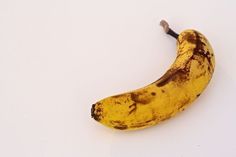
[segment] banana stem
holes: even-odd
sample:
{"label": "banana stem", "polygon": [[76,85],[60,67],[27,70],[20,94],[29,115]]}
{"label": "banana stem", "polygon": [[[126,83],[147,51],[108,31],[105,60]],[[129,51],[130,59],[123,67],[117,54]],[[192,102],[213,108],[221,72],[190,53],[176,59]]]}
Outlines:
{"label": "banana stem", "polygon": [[165,20],[161,20],[160,23],[160,24],[163,28],[165,32],[176,39],[178,38],[179,34],[178,34],[175,32],[170,28],[169,29],[169,25]]}

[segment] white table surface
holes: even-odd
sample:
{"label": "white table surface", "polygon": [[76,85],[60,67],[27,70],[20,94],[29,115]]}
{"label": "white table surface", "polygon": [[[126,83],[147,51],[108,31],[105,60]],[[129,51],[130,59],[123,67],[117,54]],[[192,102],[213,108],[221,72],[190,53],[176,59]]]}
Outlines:
{"label": "white table surface", "polygon": [[[212,157],[236,157],[236,30],[236,1],[230,0],[226,1],[200,0],[196,1],[184,0],[175,1],[157,0],[68,0],[0,0],[0,157],[145,157]],[[105,127],[94,121],[90,116],[91,105],[102,98],[141,87],[154,81],[160,77],[174,60],[176,55],[176,45],[174,39],[164,34],[159,22],[162,18],[166,19],[174,30],[178,32],[188,28],[197,29],[208,37],[215,51],[216,61],[216,68],[213,78],[208,87],[198,100],[190,107],[174,118],[164,122],[157,126],[139,131],[127,132],[113,130]]]}

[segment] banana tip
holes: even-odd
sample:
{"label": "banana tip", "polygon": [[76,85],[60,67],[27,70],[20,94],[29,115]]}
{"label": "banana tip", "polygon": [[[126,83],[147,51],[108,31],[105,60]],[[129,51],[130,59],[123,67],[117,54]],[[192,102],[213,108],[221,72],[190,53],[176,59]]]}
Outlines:
{"label": "banana tip", "polygon": [[98,114],[97,113],[96,108],[96,104],[93,104],[91,110],[91,117],[97,121],[100,121],[100,118]]}
{"label": "banana tip", "polygon": [[163,28],[166,33],[169,31],[169,25],[165,20],[161,20],[160,23],[160,24]]}

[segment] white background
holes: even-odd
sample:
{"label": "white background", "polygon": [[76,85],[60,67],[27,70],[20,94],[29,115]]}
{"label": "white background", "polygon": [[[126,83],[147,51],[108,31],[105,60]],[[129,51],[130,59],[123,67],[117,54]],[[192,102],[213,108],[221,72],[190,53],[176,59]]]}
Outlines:
{"label": "white background", "polygon": [[[209,156],[220,157],[236,157],[236,73],[235,69],[236,61],[236,2],[232,0],[225,1],[185,0],[171,1],[155,0],[70,0],[0,0],[0,157],[132,157],[191,157]],[[175,40],[165,34],[158,23],[162,18],[166,19],[174,30],[180,32],[187,28],[197,29],[208,37],[215,51],[216,65],[214,76],[208,87],[198,100],[194,102],[192,106],[174,118],[164,122],[157,126],[139,131],[126,132],[113,130],[105,127],[94,121],[90,116],[91,105],[102,98],[141,87],[158,79],[168,68],[175,58],[176,54],[176,45]]]}

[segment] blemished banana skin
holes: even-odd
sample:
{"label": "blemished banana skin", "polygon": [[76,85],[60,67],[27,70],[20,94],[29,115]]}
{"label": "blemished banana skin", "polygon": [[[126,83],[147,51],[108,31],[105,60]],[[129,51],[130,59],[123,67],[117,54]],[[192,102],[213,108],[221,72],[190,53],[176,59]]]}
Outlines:
{"label": "blemished banana skin", "polygon": [[92,105],[91,116],[97,121],[109,127],[122,130],[135,130],[150,127],[170,118],[182,111],[191,104],[194,100],[198,98],[206,87],[211,79],[215,68],[215,59],[212,47],[204,35],[195,30],[185,30],[178,35],[169,28],[168,23],[162,20],[161,24],[166,32],[177,39],[177,56],[175,61],[161,78],[154,82],[142,88],[125,93],[105,98]]}

